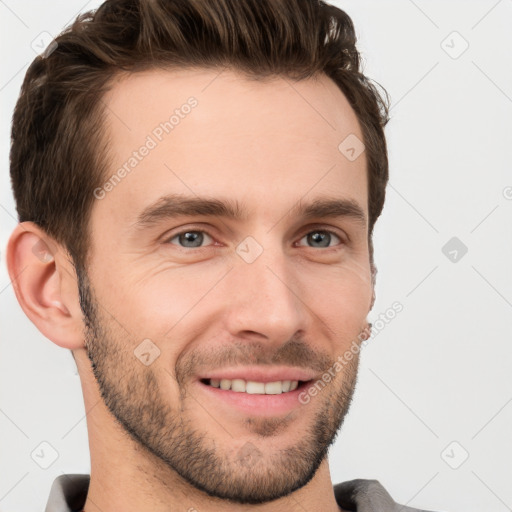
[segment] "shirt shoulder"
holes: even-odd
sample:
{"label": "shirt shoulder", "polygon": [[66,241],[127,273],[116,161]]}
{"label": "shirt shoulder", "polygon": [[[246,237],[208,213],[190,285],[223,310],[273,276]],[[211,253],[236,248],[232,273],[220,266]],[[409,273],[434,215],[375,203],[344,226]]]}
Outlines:
{"label": "shirt shoulder", "polygon": [[333,487],[336,500],[339,506],[351,511],[360,512],[433,512],[428,510],[413,508],[401,505],[395,502],[383,486],[376,480],[357,479],[337,484]]}
{"label": "shirt shoulder", "polygon": [[90,481],[90,475],[86,474],[63,474],[56,478],[53,482],[45,510],[45,512],[81,512],[85,503]]}

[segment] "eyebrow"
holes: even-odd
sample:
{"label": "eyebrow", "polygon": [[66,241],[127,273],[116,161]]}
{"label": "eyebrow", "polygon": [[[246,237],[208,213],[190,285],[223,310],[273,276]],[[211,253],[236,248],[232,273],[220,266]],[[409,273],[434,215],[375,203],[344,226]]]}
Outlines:
{"label": "eyebrow", "polygon": [[[142,211],[138,216],[134,226],[138,229],[142,229],[176,217],[208,216],[224,218],[239,221],[245,221],[250,217],[246,208],[236,200],[231,200],[206,197],[191,197],[181,195],[171,194],[161,197]],[[355,200],[330,197],[321,197],[305,205],[301,200],[284,215],[287,216],[298,217],[305,220],[315,218],[351,218],[366,228],[367,218],[362,207]]]}

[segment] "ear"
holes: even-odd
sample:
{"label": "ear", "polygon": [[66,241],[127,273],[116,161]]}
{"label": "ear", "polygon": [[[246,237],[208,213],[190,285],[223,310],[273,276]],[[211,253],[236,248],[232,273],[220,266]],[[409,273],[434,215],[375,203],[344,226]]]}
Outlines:
{"label": "ear", "polygon": [[21,222],[15,229],[9,239],[6,256],[9,275],[18,301],[24,312],[43,335],[61,347],[72,349],[84,348],[83,323],[79,300],[76,272],[67,251],[33,222]]}
{"label": "ear", "polygon": [[372,295],[369,306],[368,313],[372,310],[375,302],[376,297],[375,292],[375,286],[377,270],[372,257],[371,266],[371,281]]}

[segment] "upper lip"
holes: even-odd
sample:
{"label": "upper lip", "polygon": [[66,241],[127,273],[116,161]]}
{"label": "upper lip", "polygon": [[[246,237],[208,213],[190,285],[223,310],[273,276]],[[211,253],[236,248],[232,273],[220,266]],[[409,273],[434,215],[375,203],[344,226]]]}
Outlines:
{"label": "upper lip", "polygon": [[286,380],[295,381],[308,381],[316,378],[316,373],[311,370],[306,369],[281,366],[265,367],[243,367],[239,366],[237,367],[218,369],[205,372],[199,376],[199,380],[206,379],[219,379],[217,380],[227,379],[231,380],[236,379],[242,379],[248,381],[253,381],[266,383]]}

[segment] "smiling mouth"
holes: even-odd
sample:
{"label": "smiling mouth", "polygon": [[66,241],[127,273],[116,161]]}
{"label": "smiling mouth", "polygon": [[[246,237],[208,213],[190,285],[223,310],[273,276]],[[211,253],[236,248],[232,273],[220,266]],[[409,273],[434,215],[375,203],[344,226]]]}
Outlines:
{"label": "smiling mouth", "polygon": [[199,380],[204,384],[214,388],[220,388],[221,390],[258,395],[277,395],[294,391],[311,381],[284,380],[269,382],[262,382],[240,379],[209,379],[207,378]]}

